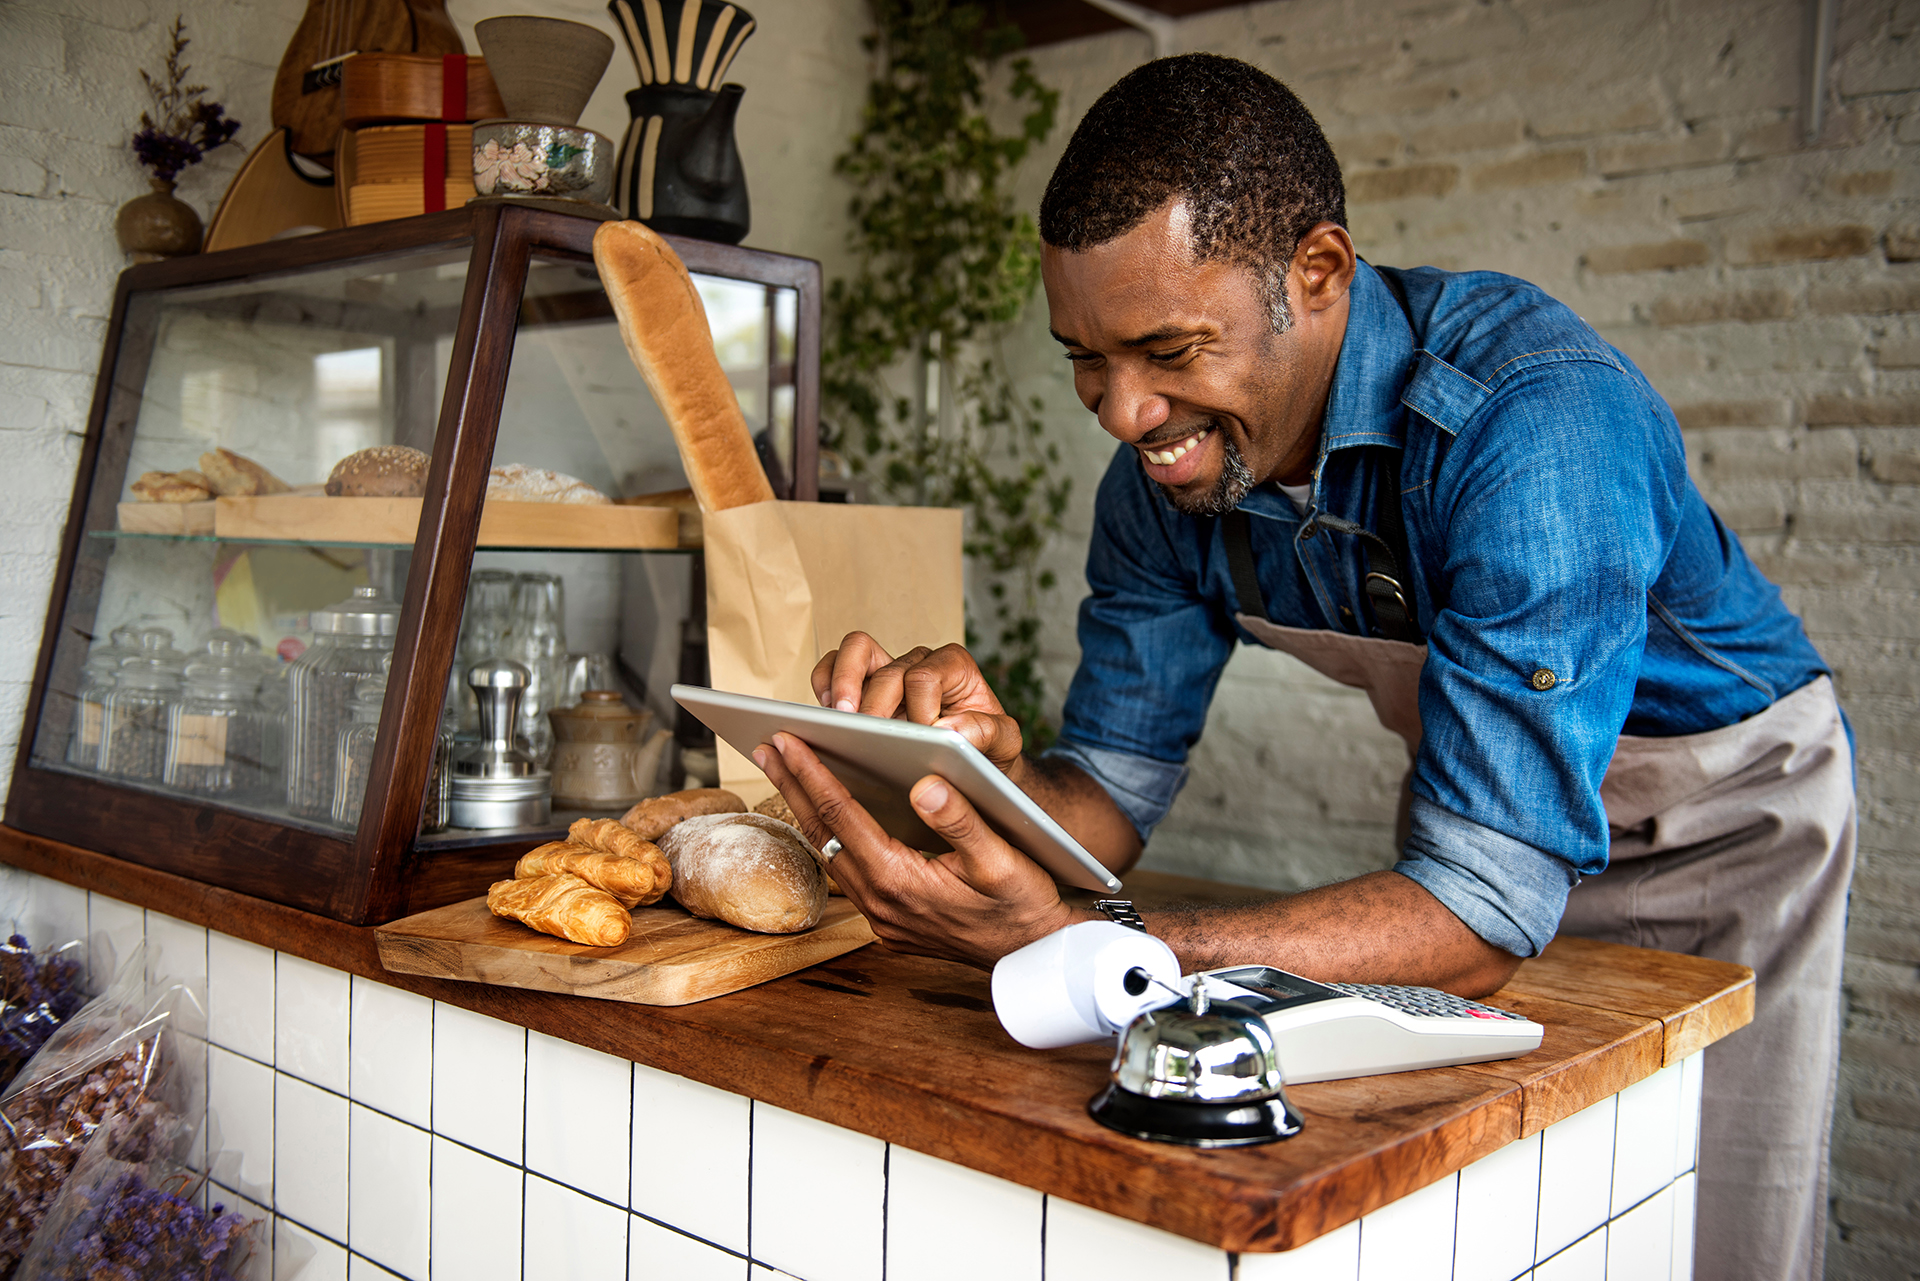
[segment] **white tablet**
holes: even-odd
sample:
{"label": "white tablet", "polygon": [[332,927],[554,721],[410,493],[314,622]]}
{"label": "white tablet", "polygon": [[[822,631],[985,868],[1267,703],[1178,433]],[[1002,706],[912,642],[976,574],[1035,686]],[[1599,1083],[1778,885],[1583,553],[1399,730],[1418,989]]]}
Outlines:
{"label": "white tablet", "polygon": [[817,756],[885,831],[913,849],[938,853],[951,847],[922,822],[909,801],[909,790],[921,778],[935,773],[956,786],[998,833],[1066,885],[1109,893],[1120,890],[1122,883],[958,732],[944,728],[678,684],[671,688],[672,698],[750,760],[752,751],[782,730],[808,744]]}

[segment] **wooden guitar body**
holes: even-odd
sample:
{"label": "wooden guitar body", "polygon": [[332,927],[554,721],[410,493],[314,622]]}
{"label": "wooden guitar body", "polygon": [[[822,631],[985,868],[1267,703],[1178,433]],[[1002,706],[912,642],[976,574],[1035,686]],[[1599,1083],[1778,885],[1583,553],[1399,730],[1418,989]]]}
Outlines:
{"label": "wooden guitar body", "polygon": [[292,151],[328,164],[342,127],[340,92],[341,59],[353,53],[392,52],[438,55],[465,53],[464,44],[446,10],[446,0],[311,0],[280,63],[271,95],[272,124],[288,130]]}
{"label": "wooden guitar body", "polygon": [[291,155],[287,129],[274,130],[253,149],[229,186],[208,226],[203,253],[261,243],[296,227],[338,228],[343,225],[338,209],[334,182],[309,179],[298,172]]}

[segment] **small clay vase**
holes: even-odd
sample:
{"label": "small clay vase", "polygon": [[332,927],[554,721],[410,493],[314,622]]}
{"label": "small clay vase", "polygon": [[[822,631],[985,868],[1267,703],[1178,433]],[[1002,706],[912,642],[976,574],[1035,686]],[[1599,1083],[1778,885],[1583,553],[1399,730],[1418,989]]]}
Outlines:
{"label": "small clay vase", "polygon": [[578,705],[548,712],[555,737],[552,766],[554,804],[564,809],[606,810],[627,808],[648,794],[658,769],[663,742],[650,742],[648,732],[654,716],[650,711],[628,709],[618,691],[588,690]]}
{"label": "small clay vase", "polygon": [[613,39],[594,27],[566,20],[534,16],[505,16],[481,20],[474,29],[510,120],[574,126],[610,62],[614,47]]}
{"label": "small clay vase", "polygon": [[118,210],[115,227],[118,244],[136,262],[150,262],[197,253],[202,243],[203,227],[198,214],[188,205],[174,196],[174,182],[155,177],[151,179],[152,191],[128,202]]}

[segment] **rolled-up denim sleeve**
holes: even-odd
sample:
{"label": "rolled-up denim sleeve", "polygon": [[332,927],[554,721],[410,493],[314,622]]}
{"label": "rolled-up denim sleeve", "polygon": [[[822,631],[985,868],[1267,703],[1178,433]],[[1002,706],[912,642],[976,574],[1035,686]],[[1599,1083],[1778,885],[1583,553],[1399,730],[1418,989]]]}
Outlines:
{"label": "rolled-up denim sleeve", "polygon": [[1042,759],[1069,761],[1093,779],[1111,798],[1132,823],[1143,844],[1165,816],[1187,778],[1188,768],[1183,764],[1161,761],[1062,738],[1042,755]]}
{"label": "rolled-up denim sleeve", "polygon": [[1402,858],[1393,870],[1423,886],[1483,940],[1521,958],[1537,955],[1556,932],[1571,889],[1580,881],[1579,873],[1564,858],[1452,813],[1417,795],[1411,806],[1411,833]]}

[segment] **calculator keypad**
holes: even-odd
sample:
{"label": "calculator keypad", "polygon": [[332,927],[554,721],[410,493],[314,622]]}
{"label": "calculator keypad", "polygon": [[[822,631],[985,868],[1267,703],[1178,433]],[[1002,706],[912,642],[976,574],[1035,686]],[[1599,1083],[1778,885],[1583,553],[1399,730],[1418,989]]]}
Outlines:
{"label": "calculator keypad", "polygon": [[1326,983],[1327,987],[1347,995],[1373,1000],[1405,1013],[1418,1017],[1457,1018],[1464,1017],[1525,1021],[1522,1016],[1427,987],[1332,983]]}

